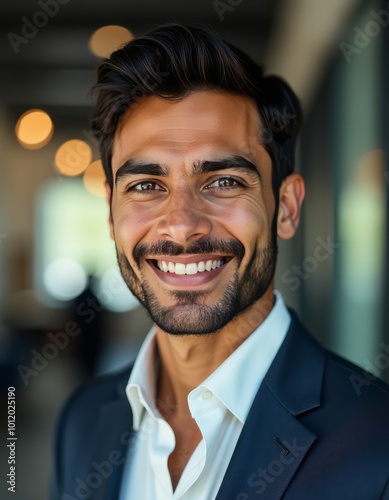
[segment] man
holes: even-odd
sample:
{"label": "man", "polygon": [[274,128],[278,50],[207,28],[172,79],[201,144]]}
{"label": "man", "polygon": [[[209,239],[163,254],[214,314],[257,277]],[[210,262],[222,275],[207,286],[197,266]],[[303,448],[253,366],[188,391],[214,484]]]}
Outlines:
{"label": "man", "polygon": [[218,500],[275,499],[339,499],[368,500],[389,498],[389,393],[386,384],[365,379],[362,370],[320,347],[273,289],[278,238],[291,239],[297,228],[305,189],[301,176],[293,172],[295,144],[301,121],[299,101],[287,84],[277,77],[264,77],[261,68],[239,51],[205,28],[170,24],[128,43],[101,64],[96,89],[99,93],[95,121],[107,183],[111,233],[124,279],[155,321],[131,371],[95,380],[81,387],[67,403],[59,423],[56,442],[52,500],[76,498],[150,500],[168,499]]}

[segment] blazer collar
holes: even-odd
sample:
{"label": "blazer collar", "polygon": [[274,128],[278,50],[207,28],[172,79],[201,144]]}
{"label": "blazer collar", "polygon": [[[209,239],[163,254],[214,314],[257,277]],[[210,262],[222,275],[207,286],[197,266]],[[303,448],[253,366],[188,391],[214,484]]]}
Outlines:
{"label": "blazer collar", "polygon": [[263,499],[276,500],[281,498],[293,476],[316,439],[316,435],[302,424],[297,417],[303,413],[320,406],[321,392],[325,360],[325,351],[305,330],[292,311],[292,322],[287,335],[262,384],[253,403],[217,496],[217,500],[232,498],[239,500],[248,500],[259,496]]}
{"label": "blazer collar", "polygon": [[264,380],[265,383],[274,396],[291,414],[296,416],[320,405],[322,384],[324,372],[325,356],[325,351],[313,337],[303,327],[294,311],[290,311],[292,319],[288,333]]}

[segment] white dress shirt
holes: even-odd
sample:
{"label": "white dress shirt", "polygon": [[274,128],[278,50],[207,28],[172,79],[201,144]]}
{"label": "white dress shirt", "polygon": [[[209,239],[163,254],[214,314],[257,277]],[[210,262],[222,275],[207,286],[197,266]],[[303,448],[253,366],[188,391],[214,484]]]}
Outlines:
{"label": "white dress shirt", "polygon": [[199,428],[203,437],[190,458],[174,491],[172,485],[168,467],[168,457],[175,447],[175,438],[173,430],[163,418],[155,405],[157,363],[155,345],[155,327],[151,330],[144,342],[138,355],[127,386],[126,391],[133,413],[136,438],[129,451],[124,468],[120,500],[211,500],[216,497],[240,434],[257,391],[284,339],[290,324],[290,315],[280,294],[275,291],[275,305],[263,323],[202,383],[188,394],[189,409]]}

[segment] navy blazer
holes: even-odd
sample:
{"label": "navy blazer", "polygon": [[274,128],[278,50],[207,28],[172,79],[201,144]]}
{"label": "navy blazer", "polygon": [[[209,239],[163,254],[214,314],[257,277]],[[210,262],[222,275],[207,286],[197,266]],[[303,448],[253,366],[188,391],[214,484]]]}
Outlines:
{"label": "navy blazer", "polygon": [[[302,326],[293,312],[292,322],[285,339],[256,395],[218,493],[217,500],[283,499],[292,500],[389,500],[389,386],[371,376],[367,378],[363,370],[321,347]],[[125,392],[130,369],[118,374],[94,379],[77,390],[65,406],[58,424],[55,445],[51,500],[118,500],[126,453],[134,449],[135,443],[131,410]],[[148,500],[139,498],[130,500]]]}

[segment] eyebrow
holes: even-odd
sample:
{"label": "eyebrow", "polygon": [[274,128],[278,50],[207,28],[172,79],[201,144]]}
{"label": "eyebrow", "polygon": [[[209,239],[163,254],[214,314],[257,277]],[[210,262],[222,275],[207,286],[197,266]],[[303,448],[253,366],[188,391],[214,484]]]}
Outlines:
{"label": "eyebrow", "polygon": [[137,160],[133,160],[129,159],[118,169],[115,175],[115,184],[117,184],[120,178],[132,175],[143,174],[147,175],[162,176],[167,176],[169,171],[166,165],[162,165],[157,163],[145,163],[141,161]]}
{"label": "eyebrow", "polygon": [[[245,171],[252,174],[253,173],[262,181],[261,175],[254,163],[239,155],[235,155],[233,156],[215,160],[208,160],[196,162],[193,165],[192,176],[194,176],[232,168]],[[118,169],[115,175],[115,184],[117,184],[120,179],[124,177],[138,174],[160,176],[165,177],[169,175],[169,167],[163,164],[153,163],[146,163],[139,160],[129,159]]]}
{"label": "eyebrow", "polygon": [[233,156],[224,158],[216,160],[209,160],[201,162],[195,163],[193,167],[192,175],[199,175],[204,173],[208,173],[216,171],[229,169],[234,168],[232,169],[242,170],[251,173],[255,173],[257,177],[261,180],[261,176],[256,165],[242,156],[238,155]]}

